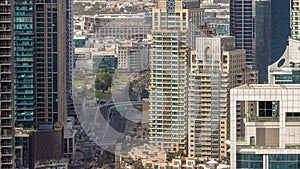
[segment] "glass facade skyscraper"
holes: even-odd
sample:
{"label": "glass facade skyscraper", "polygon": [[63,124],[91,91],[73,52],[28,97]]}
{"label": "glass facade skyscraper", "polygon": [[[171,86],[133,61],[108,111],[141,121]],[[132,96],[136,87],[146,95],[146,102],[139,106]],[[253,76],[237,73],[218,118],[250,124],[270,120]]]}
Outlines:
{"label": "glass facade skyscraper", "polygon": [[237,49],[245,49],[246,51],[246,63],[248,67],[254,67],[255,61],[255,51],[253,47],[255,46],[254,43],[254,22],[254,15],[253,11],[254,5],[254,1],[252,0],[230,0],[230,35],[236,37],[236,45]]}
{"label": "glass facade skyscraper", "polygon": [[[40,124],[46,124],[52,126],[57,122],[63,125],[67,110],[66,87],[68,42],[66,33],[68,26],[65,1],[49,0],[41,0],[37,1],[31,0],[0,0],[0,91],[1,103],[0,114],[0,139],[1,143],[0,147],[1,151],[0,156],[0,168],[21,168],[28,165],[28,157],[30,144],[28,142],[29,130],[32,134],[38,130]],[[28,139],[24,143],[22,139]]]}
{"label": "glass facade skyscraper", "polygon": [[35,108],[34,106],[35,102],[34,95],[34,40],[33,19],[34,13],[33,0],[27,0],[25,4],[23,0],[15,0],[14,3],[14,78],[15,76],[14,85],[14,92],[15,104],[14,108],[15,114],[15,120],[16,126],[22,124],[26,128],[33,128],[34,124],[34,112]]}
{"label": "glass facade skyscraper", "polygon": [[271,64],[271,11],[271,0],[255,0],[255,43],[256,55],[255,69],[258,70],[258,75],[259,73],[258,79],[259,83],[267,83],[268,79],[268,69],[267,65]]}
{"label": "glass facade skyscraper", "polygon": [[291,3],[290,5],[290,0],[272,0],[271,3],[271,18],[272,22],[271,31],[271,46],[272,44],[271,51],[271,62],[273,63],[279,59],[282,55],[283,54],[288,43],[288,38],[291,34],[290,14],[290,9]]}

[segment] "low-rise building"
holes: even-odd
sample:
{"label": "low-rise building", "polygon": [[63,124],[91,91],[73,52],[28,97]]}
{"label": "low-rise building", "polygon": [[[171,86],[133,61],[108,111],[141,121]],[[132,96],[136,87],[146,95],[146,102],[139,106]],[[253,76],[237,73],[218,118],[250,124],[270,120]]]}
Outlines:
{"label": "low-rise building", "polygon": [[118,59],[115,53],[115,51],[94,51],[96,52],[91,52],[91,54],[93,65],[93,70],[97,71],[98,70],[103,68],[109,71],[114,72],[117,67],[118,61]]}
{"label": "low-rise building", "polygon": [[149,44],[144,42],[128,41],[129,42],[122,43],[117,46],[116,51],[118,58],[118,70],[124,72],[138,72],[146,69],[149,68],[150,46]]}

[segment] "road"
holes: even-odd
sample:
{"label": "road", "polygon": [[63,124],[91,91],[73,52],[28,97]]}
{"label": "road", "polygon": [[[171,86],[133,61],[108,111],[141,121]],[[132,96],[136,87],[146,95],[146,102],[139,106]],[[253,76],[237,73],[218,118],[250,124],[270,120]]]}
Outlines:
{"label": "road", "polygon": [[116,106],[121,106],[125,107],[129,109],[133,109],[133,105],[140,105],[141,107],[142,101],[135,101],[133,102],[127,102],[111,103],[96,107],[92,107],[84,108],[85,112],[81,115],[80,119],[83,119],[82,124],[83,128],[91,139],[93,141],[98,145],[103,146],[115,145],[118,139],[124,136],[126,125],[129,121],[135,120],[130,118],[132,117],[125,114],[121,114],[116,110]]}

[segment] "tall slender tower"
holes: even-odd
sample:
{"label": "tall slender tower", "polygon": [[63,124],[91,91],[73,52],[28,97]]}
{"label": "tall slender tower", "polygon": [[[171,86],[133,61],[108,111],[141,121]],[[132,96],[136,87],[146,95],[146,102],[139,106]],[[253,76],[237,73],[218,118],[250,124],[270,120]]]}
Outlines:
{"label": "tall slender tower", "polygon": [[[54,125],[58,126],[62,126],[65,120],[67,107],[66,100],[66,88],[67,46],[66,2],[54,0],[41,0],[37,1],[31,0],[0,0],[0,90],[0,102],[1,106],[0,111],[1,117],[0,130],[1,143],[0,147],[1,151],[0,156],[1,157],[0,168],[14,168],[25,167],[18,164],[23,163],[27,168],[29,147],[33,148],[35,145],[28,143],[28,137],[32,133],[36,139],[35,132],[39,131],[41,125],[53,126],[47,130],[52,130]],[[21,141],[26,134],[27,140],[24,145]],[[57,133],[61,138],[57,138],[58,143],[62,140],[62,134]],[[35,144],[44,145],[35,140]],[[26,129],[30,129],[30,133],[26,133]],[[24,131],[20,133],[20,128]],[[44,136],[48,135],[45,131]],[[19,152],[23,152],[22,156]],[[16,158],[18,162],[14,162]]]}
{"label": "tall slender tower", "polygon": [[14,111],[13,107],[14,103],[13,90],[13,46],[12,39],[13,31],[13,0],[0,0],[0,100],[0,134],[0,152],[1,150],[0,157],[0,168],[15,168],[14,162],[15,158],[14,153]]}
{"label": "tall slender tower", "polygon": [[268,69],[267,65],[271,64],[271,40],[272,36],[271,27],[271,0],[255,0],[255,13],[256,17],[255,22],[255,42],[256,56],[256,60],[255,69],[258,70],[259,76],[258,75],[259,83],[267,83],[268,79]]}
{"label": "tall slender tower", "polygon": [[67,48],[66,25],[66,2],[53,0],[51,1],[42,0],[35,2],[34,20],[35,28],[34,32],[35,40],[35,61],[35,81],[36,115],[35,113],[36,126],[43,123],[52,124],[59,122],[63,123],[66,113],[66,66],[67,54],[66,50]]}
{"label": "tall slender tower", "polygon": [[[168,151],[174,152],[177,151],[182,150],[186,153],[187,143],[187,118],[188,108],[187,104],[188,84],[189,60],[192,43],[190,37],[190,30],[196,28],[201,24],[201,18],[203,18],[203,10],[199,8],[199,1],[165,0],[159,0],[156,8],[153,8],[152,40],[150,64],[151,69],[150,98],[150,143],[154,144]],[[190,21],[194,21],[194,25],[191,25]]]}
{"label": "tall slender tower", "polygon": [[246,51],[246,63],[248,67],[254,67],[255,61],[255,48],[254,37],[255,33],[254,26],[254,6],[254,0],[230,0],[230,35],[236,37],[236,45],[237,49],[245,49]]}
{"label": "tall slender tower", "polygon": [[[227,157],[227,149],[226,140],[228,135],[229,105],[229,90],[234,87],[246,83],[253,83],[257,82],[257,72],[246,67],[245,58],[246,60],[245,50],[235,48],[235,37],[203,37],[196,39],[197,53],[191,59],[191,66],[189,78],[189,116],[188,120],[189,122],[188,153],[189,157],[196,158],[203,162],[207,162],[207,160],[222,160],[221,158]],[[238,123],[242,125],[242,119],[238,118]]]}
{"label": "tall slender tower", "polygon": [[272,58],[271,62],[273,63],[280,58],[283,53],[284,53],[286,46],[288,43],[288,38],[290,37],[291,33],[291,21],[290,19],[291,1],[289,0],[284,1],[280,0],[272,0],[271,3],[271,18],[272,22],[271,41],[272,45],[271,54]]}

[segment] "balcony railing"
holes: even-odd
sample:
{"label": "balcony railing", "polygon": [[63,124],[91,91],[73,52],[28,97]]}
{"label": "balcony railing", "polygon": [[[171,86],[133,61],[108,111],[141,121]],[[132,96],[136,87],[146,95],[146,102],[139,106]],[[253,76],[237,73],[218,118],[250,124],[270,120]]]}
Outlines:
{"label": "balcony railing", "polygon": [[279,122],[279,117],[248,117],[247,121],[250,122]]}

